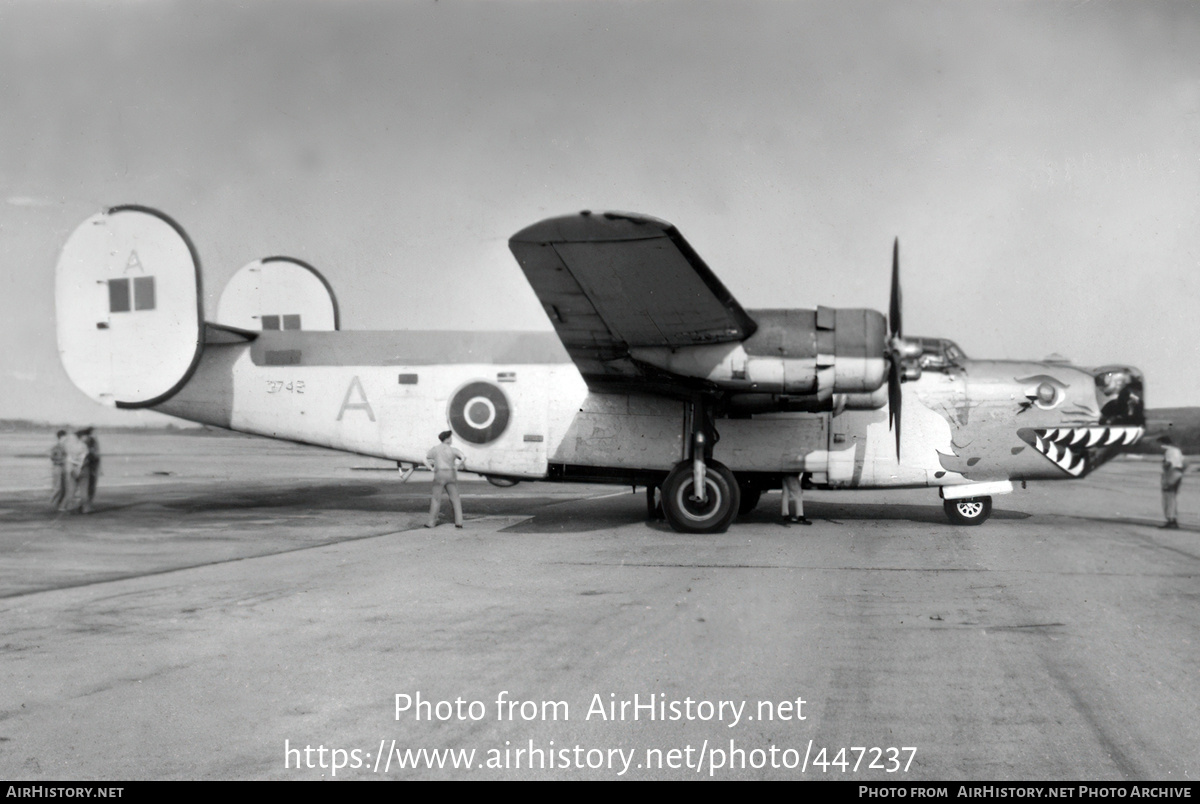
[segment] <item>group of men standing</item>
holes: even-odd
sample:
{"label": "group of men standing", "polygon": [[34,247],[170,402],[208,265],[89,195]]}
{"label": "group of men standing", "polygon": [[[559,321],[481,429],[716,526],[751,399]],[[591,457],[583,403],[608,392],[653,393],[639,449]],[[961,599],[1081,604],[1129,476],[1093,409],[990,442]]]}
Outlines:
{"label": "group of men standing", "polygon": [[57,440],[51,451],[53,488],[51,503],[60,512],[91,512],[99,473],[100,455],[98,444],[91,427],[85,427],[73,432],[64,429],[57,432]]}

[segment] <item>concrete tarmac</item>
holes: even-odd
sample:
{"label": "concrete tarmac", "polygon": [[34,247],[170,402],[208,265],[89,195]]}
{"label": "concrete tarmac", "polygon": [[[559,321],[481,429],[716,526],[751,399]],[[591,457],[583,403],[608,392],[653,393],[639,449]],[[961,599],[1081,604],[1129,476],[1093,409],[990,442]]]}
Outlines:
{"label": "concrete tarmac", "polygon": [[981,528],[949,526],[934,491],[809,493],[805,501],[813,527],[781,526],[777,492],[723,535],[691,537],[645,519],[644,496],[625,487],[526,483],[503,490],[474,479],[462,483],[467,526],[426,529],[428,474],[402,484],[384,462],[248,438],[101,433],[104,462],[96,513],[64,516],[49,511],[45,434],[0,436],[0,777],[15,780],[257,779],[646,779],[1127,780],[1192,781],[1200,770],[1200,480],[1185,478],[1179,531],[1161,531],[1156,462],[1117,461],[1082,481],[1037,484],[996,500],[995,513]]}

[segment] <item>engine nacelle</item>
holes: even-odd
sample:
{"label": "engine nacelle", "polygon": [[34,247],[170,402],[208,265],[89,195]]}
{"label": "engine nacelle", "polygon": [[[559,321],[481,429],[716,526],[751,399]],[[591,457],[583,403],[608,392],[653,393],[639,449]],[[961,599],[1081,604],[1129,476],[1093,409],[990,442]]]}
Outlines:
{"label": "engine nacelle", "polygon": [[742,342],[681,347],[643,347],[630,349],[631,358],[681,376],[707,380],[737,393],[811,397],[819,404],[828,404],[835,394],[872,394],[885,385],[889,369],[886,320],[879,312],[865,309],[836,309],[822,307],[815,310],[774,310],[748,311],[759,327],[751,337]]}
{"label": "engine nacelle", "polygon": [[729,395],[725,412],[731,415],[739,415],[781,412],[810,412],[854,410],[876,410],[884,408],[888,403],[888,388],[884,386],[871,393],[834,394],[831,399],[820,399],[816,396],[791,396],[783,394],[761,393],[734,393]]}

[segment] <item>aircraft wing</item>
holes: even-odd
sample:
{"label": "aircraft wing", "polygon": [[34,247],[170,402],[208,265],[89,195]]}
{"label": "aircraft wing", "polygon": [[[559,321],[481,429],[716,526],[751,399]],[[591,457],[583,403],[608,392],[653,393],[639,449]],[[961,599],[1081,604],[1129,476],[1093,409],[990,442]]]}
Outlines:
{"label": "aircraft wing", "polygon": [[541,221],[513,235],[508,244],[569,353],[591,388],[610,388],[615,384],[631,384],[648,389],[665,382],[668,388],[675,382],[658,371],[631,361],[627,352],[634,347],[677,347],[741,341],[753,334],[757,326],[672,224],[650,217],[628,213],[583,213]]}

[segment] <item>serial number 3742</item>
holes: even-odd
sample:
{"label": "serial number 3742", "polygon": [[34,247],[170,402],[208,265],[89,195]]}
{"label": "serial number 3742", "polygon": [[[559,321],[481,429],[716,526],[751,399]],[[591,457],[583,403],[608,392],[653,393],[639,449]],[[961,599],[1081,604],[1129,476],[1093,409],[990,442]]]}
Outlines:
{"label": "serial number 3742", "polygon": [[267,391],[269,394],[284,393],[292,393],[303,394],[305,389],[305,385],[304,381],[266,380],[267,386]]}

